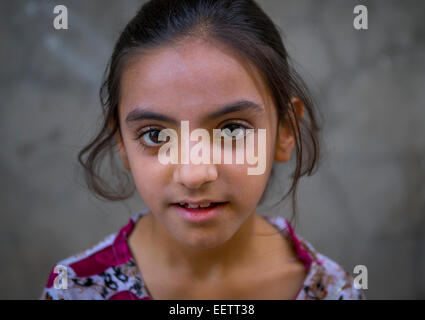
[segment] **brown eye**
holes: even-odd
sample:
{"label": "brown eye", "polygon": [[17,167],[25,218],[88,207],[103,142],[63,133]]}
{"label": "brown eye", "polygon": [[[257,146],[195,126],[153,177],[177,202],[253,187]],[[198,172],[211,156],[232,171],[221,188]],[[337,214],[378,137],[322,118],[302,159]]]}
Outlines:
{"label": "brown eye", "polygon": [[158,144],[163,143],[158,140],[159,130],[151,130],[143,135],[144,140],[148,145],[155,146],[155,144]]}
{"label": "brown eye", "polygon": [[246,134],[246,129],[250,129],[249,128],[239,123],[228,123],[222,130],[222,135],[225,135],[232,138],[233,139],[239,139],[245,136]]}
{"label": "brown eye", "polygon": [[169,139],[169,137],[167,137],[166,141],[160,141],[159,138],[159,134],[161,130],[155,129],[141,133],[139,137],[140,138],[144,141],[140,142],[149,147],[156,147],[163,143],[168,141]]}

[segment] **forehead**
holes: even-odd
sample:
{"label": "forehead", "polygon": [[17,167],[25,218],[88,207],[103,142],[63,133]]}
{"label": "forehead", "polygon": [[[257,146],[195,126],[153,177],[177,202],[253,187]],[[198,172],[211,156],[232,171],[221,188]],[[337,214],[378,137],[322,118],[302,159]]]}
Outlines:
{"label": "forehead", "polygon": [[223,105],[231,101],[242,99],[248,99],[264,105],[266,112],[269,107],[270,101],[269,93],[258,71],[244,59],[238,56],[224,46],[216,43],[207,42],[200,40],[190,40],[176,46],[169,46],[152,49],[145,53],[132,57],[124,68],[121,81],[120,110],[126,114],[137,106],[151,106],[170,115],[192,115],[194,110],[203,110],[207,111],[216,110],[215,106]]}

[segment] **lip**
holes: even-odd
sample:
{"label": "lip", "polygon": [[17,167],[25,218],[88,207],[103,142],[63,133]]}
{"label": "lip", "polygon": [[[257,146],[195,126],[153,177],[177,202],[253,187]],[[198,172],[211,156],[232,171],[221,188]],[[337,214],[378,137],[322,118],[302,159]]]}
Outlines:
{"label": "lip", "polygon": [[[211,208],[202,208],[192,209],[181,207],[177,204],[172,204],[178,214],[187,221],[192,222],[202,222],[206,221],[211,220],[224,211],[225,207],[227,206],[228,202],[223,202]],[[202,202],[208,202],[207,200]],[[190,203],[196,203],[195,201]],[[215,201],[210,201],[213,202]]]}

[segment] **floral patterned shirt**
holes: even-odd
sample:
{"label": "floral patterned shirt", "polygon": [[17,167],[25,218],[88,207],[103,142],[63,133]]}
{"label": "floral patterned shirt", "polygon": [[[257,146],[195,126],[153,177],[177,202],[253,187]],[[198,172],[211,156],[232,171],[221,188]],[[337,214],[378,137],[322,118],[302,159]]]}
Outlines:
{"label": "floral patterned shirt", "polygon": [[[112,234],[85,251],[62,260],[52,267],[45,287],[40,298],[42,300],[63,300],[67,299],[80,300],[151,300],[152,298],[144,282],[128,245],[127,239],[139,218],[149,211],[145,210],[132,216],[127,224],[116,233]],[[310,243],[296,235],[289,221],[280,216],[270,216],[264,215],[263,217],[279,230],[282,234],[290,240],[299,259],[304,263],[307,273],[304,283],[294,298],[298,300],[345,299],[366,299],[364,292],[360,289],[355,288],[353,277],[338,264],[329,258],[316,251]],[[56,289],[54,283],[59,274],[54,272],[55,266],[62,266],[66,267],[67,288]]]}

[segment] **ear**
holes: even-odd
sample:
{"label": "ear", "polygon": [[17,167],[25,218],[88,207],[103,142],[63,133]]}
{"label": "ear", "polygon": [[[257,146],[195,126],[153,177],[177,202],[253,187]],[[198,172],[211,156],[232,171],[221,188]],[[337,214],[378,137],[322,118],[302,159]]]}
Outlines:
{"label": "ear", "polygon": [[[117,142],[117,148],[119,152],[120,157],[126,170],[131,171],[129,164],[128,158],[120,131],[121,130],[117,130],[115,134],[116,144]],[[114,121],[112,118],[109,123],[109,126],[111,130],[114,128]]]}
{"label": "ear", "polygon": [[[282,123],[279,123],[276,141],[274,160],[278,162],[286,162],[290,160],[295,143],[295,138],[292,131],[292,127],[290,123],[288,118]],[[297,114],[300,122],[303,116],[303,112],[304,106],[300,99],[296,98],[292,98],[291,101]],[[296,119],[293,113],[292,108],[288,108],[288,117],[291,117],[294,127]]]}

